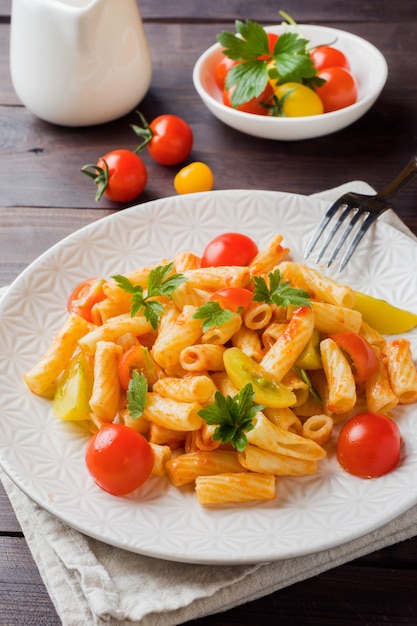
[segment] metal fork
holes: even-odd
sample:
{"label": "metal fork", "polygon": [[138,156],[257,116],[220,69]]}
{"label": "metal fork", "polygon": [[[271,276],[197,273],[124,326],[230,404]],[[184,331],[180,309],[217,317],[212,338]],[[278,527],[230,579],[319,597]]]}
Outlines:
{"label": "metal fork", "polygon": [[[352,214],[352,218],[338,239],[327,263],[328,268],[335,260],[340,250],[357,223],[363,218],[360,226],[356,232],[340,263],[339,271],[343,270],[366,232],[373,222],[388,209],[392,208],[388,199],[396,194],[416,178],[417,174],[417,155],[414,155],[396,178],[380,192],[374,195],[368,195],[350,192],[344,194],[332,204],[319,224],[306,249],[304,259],[310,255],[327,227],[332,227],[323,244],[315,261],[319,262],[344,221]],[[329,224],[334,217],[334,225]]]}

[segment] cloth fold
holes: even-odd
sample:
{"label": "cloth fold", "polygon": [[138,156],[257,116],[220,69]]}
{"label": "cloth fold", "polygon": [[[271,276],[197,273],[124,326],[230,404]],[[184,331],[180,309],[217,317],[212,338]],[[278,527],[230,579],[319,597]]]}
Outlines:
{"label": "cloth fold", "polygon": [[[417,535],[417,505],[411,508],[396,519],[368,535],[334,548],[306,556],[274,562],[251,565],[200,565],[169,562],[132,553],[113,547],[79,533],[34,503],[0,470],[0,478],[9,497],[39,571],[64,626],[94,626],[102,624],[113,626],[172,626],[229,609],[264,596],[374,551]],[[331,201],[346,191],[374,192],[365,182],[354,181],[314,196]],[[380,219],[411,237],[415,237],[393,211],[387,211]]]}

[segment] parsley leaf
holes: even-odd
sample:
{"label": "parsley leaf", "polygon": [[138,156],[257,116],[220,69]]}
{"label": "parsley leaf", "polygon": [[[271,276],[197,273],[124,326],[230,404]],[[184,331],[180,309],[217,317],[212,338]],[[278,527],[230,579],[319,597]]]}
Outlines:
{"label": "parsley leaf", "polygon": [[252,430],[254,428],[253,419],[257,412],[261,411],[265,407],[253,403],[255,395],[252,385],[248,382],[235,397],[223,396],[220,392],[216,391],[214,404],[207,406],[198,412],[208,425],[217,425],[213,435],[213,440],[219,440],[223,443],[230,442],[235,449],[242,452],[248,443],[245,432]]}
{"label": "parsley leaf", "polygon": [[254,276],[255,287],[253,299],[258,302],[265,302],[269,304],[273,304],[287,308],[289,306],[307,306],[311,307],[311,297],[309,293],[302,289],[292,287],[289,281],[282,282],[282,275],[281,270],[277,269],[268,274],[269,282],[269,287],[263,277],[259,276]]}
{"label": "parsley leaf", "polygon": [[[262,94],[269,81],[281,84],[288,82],[296,82],[311,85],[316,82],[317,71],[309,53],[309,42],[297,32],[284,32],[276,41],[273,52],[269,50],[267,33],[261,25],[250,20],[243,22],[236,20],[235,25],[237,35],[225,30],[217,35],[217,40],[224,48],[223,52],[229,59],[241,61],[230,69],[227,75],[226,82],[227,90],[236,85],[231,95],[231,102],[234,108]],[[287,18],[292,26],[297,26],[291,18]]]}
{"label": "parsley leaf", "polygon": [[232,312],[227,309],[223,309],[217,301],[211,301],[199,307],[196,311],[193,317],[195,319],[200,319],[205,320],[202,326],[204,333],[214,326],[220,326],[226,323],[232,319]]}
{"label": "parsley leaf", "polygon": [[133,420],[139,418],[143,413],[146,403],[146,398],[148,387],[148,383],[146,378],[143,373],[139,373],[138,371],[133,371],[127,392],[127,406],[130,416]]}
{"label": "parsley leaf", "polygon": [[172,270],[174,264],[170,263],[163,266],[159,266],[151,270],[147,279],[147,286],[146,295],[141,285],[134,285],[129,279],[122,275],[116,275],[111,277],[117,282],[118,286],[131,295],[131,317],[137,315],[143,308],[143,314],[154,330],[158,327],[159,321],[164,312],[164,307],[159,301],[154,299],[162,296],[170,298],[175,289],[186,280],[185,276],[181,274],[173,274],[169,275]]}

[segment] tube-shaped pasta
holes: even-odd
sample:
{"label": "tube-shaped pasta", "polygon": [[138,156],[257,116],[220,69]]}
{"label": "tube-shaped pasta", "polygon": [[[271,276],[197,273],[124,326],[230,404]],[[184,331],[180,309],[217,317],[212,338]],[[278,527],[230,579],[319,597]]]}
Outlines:
{"label": "tube-shaped pasta", "polygon": [[351,331],[359,333],[362,322],[362,316],[360,312],[355,310],[327,303],[317,302],[312,302],[312,307],[315,319],[315,328],[319,331],[329,335],[339,332]]}
{"label": "tube-shaped pasta", "polygon": [[285,248],[280,244],[283,240],[283,236],[279,234],[275,236],[262,247],[249,265],[252,275],[257,275],[266,274],[274,269],[274,267],[283,261],[288,255],[290,251],[289,248]]}
{"label": "tube-shaped pasta", "polygon": [[152,349],[151,353],[155,361],[165,370],[169,370],[179,364],[181,351],[188,346],[193,345],[200,337],[202,332],[201,321],[193,318],[196,309],[192,306],[185,306],[182,312],[179,315],[177,310],[172,307],[165,316],[162,317],[160,324],[159,332]]}
{"label": "tube-shaped pasta", "polygon": [[303,424],[302,429],[302,435],[314,441],[320,445],[325,445],[330,439],[333,429],[334,422],[330,416],[323,414],[310,416]]}
{"label": "tube-shaped pasta", "polygon": [[385,351],[387,355],[387,359],[388,373],[392,389],[397,396],[400,404],[408,404],[414,402],[417,398],[417,370],[414,364],[410,343],[409,341],[403,338],[399,338],[392,341],[386,346]]}
{"label": "tube-shaped pasta", "polygon": [[187,433],[186,431],[180,431],[165,427],[152,422],[149,424],[148,437],[148,442],[159,445],[166,445],[172,450],[176,449],[184,445]]}
{"label": "tube-shaped pasta", "polygon": [[242,316],[236,313],[231,313],[231,319],[219,326],[213,326],[204,333],[201,340],[203,344],[209,344],[223,345],[229,341],[234,334],[239,331],[242,325]]}
{"label": "tube-shaped pasta", "polygon": [[176,486],[181,486],[194,481],[198,476],[207,475],[213,475],[226,472],[242,472],[243,469],[239,462],[235,451],[218,450],[214,451],[200,451],[183,454],[169,460],[166,466],[166,472],[172,483]]}
{"label": "tube-shaped pasta", "polygon": [[288,324],[281,322],[274,322],[269,324],[262,334],[262,343],[266,350],[268,350],[274,345],[277,340],[283,333],[286,329]]}
{"label": "tube-shaped pasta", "polygon": [[241,465],[246,469],[250,471],[265,474],[273,474],[279,476],[286,476],[307,475],[316,473],[317,469],[317,461],[308,459],[303,459],[291,457],[287,455],[276,453],[248,444],[243,451],[238,453],[238,458]]}
{"label": "tube-shaped pasta", "polygon": [[350,365],[339,346],[332,339],[328,338],[320,342],[320,351],[324,370],[328,384],[328,409],[337,414],[345,413],[353,409],[356,402],[356,386]]}
{"label": "tube-shaped pasta", "polygon": [[377,355],[378,369],[372,376],[365,381],[365,391],[367,407],[369,411],[378,413],[387,414],[398,405],[398,397],[392,389],[388,373],[387,365],[382,358],[380,349],[373,348]]}
{"label": "tube-shaped pasta", "polygon": [[370,345],[380,348],[384,348],[387,342],[385,337],[363,320],[362,319],[362,324],[360,328],[359,333]]}
{"label": "tube-shaped pasta", "polygon": [[282,383],[295,394],[296,398],[296,403],[292,405],[293,409],[305,403],[309,396],[309,387],[295,372],[293,368],[282,378]]}
{"label": "tube-shaped pasta", "polygon": [[252,301],[245,309],[242,315],[242,317],[246,327],[253,330],[259,330],[265,328],[271,320],[273,313],[273,307],[265,302],[260,302]]}
{"label": "tube-shaped pasta", "polygon": [[153,451],[154,457],[154,461],[152,469],[152,474],[158,476],[164,476],[166,473],[165,466],[171,457],[171,450],[169,446],[156,444],[150,442],[150,445]]}
{"label": "tube-shaped pasta", "polygon": [[280,382],[285,375],[293,366],[295,362],[309,340],[314,330],[314,315],[311,308],[305,306],[297,309],[293,315],[283,334],[278,337],[276,341],[263,358],[260,364],[263,369],[274,377]]}
{"label": "tube-shaped pasta", "polygon": [[306,290],[310,292],[315,300],[320,300],[327,303],[347,308],[352,308],[355,303],[355,294],[354,290],[323,274],[315,269],[303,264],[292,262],[284,261],[279,267],[285,279],[290,281],[292,285]]}
{"label": "tube-shaped pasta", "polygon": [[204,423],[200,429],[196,433],[195,443],[198,449],[208,451],[217,449],[221,444],[221,440],[213,440],[213,435],[217,427],[214,425],[209,425]]}
{"label": "tube-shaped pasta", "polygon": [[224,371],[223,355],[226,349],[223,345],[207,344],[196,344],[187,347],[182,350],[180,354],[180,363],[183,369],[187,371],[203,372],[212,371]]}
{"label": "tube-shaped pasta", "polygon": [[233,346],[239,348],[243,352],[258,362],[262,359],[264,354],[262,349],[260,337],[257,331],[248,329],[245,325],[242,325],[240,329],[232,336],[231,341]]}
{"label": "tube-shaped pasta", "polygon": [[275,496],[275,476],[268,474],[246,473],[225,473],[212,476],[200,476],[196,478],[196,496],[200,504],[217,504],[237,502],[245,502],[259,500],[272,500]]}
{"label": "tube-shaped pasta", "polygon": [[267,417],[262,413],[258,412],[253,420],[254,428],[246,433],[247,438],[250,443],[260,448],[280,454],[289,456],[300,459],[315,460],[323,458],[326,454],[325,450],[313,441],[286,430],[269,421]]}
{"label": "tube-shaped pasta", "polygon": [[183,273],[188,283],[193,287],[205,290],[214,291],[227,287],[246,287],[251,278],[249,268],[245,266],[219,266],[188,270]]}
{"label": "tube-shaped pasta", "polygon": [[182,311],[185,306],[190,305],[197,308],[205,304],[210,299],[210,293],[194,288],[186,280],[176,288],[172,294],[172,300],[179,310]]}
{"label": "tube-shaped pasta", "polygon": [[174,267],[176,273],[182,273],[188,270],[200,268],[201,264],[201,258],[194,253],[190,251],[182,251],[176,253],[174,259]]}
{"label": "tube-shaped pasta", "polygon": [[182,378],[169,377],[165,377],[154,383],[153,390],[163,396],[186,402],[198,402],[203,404],[213,400],[216,390],[216,385],[210,377],[204,374],[198,375],[188,375]]}
{"label": "tube-shaped pasta", "polygon": [[122,353],[122,347],[112,342],[102,341],[98,341],[96,347],[94,363],[94,378],[92,394],[90,400],[90,407],[93,414],[102,422],[112,422],[116,416],[119,405],[120,391],[120,384],[118,374],[118,365],[119,359]]}
{"label": "tube-shaped pasta", "polygon": [[267,418],[274,424],[284,429],[297,434],[301,435],[302,429],[302,423],[298,416],[294,412],[291,408],[287,407],[281,408],[269,408],[265,407],[262,411]]}
{"label": "tube-shaped pasta", "polygon": [[177,431],[190,431],[199,429],[204,421],[197,413],[203,407],[198,403],[190,403],[182,402],[169,398],[164,398],[158,394],[150,391],[147,395],[147,400],[145,408],[143,412],[144,417],[153,423],[163,427]]}
{"label": "tube-shaped pasta", "polygon": [[81,350],[90,356],[94,355],[98,341],[105,341],[114,342],[117,338],[126,333],[130,332],[139,337],[153,331],[150,323],[146,320],[144,316],[138,316],[132,317],[126,314],[111,319],[101,326],[99,326],[79,339],[78,344]]}
{"label": "tube-shaped pasta", "polygon": [[66,319],[64,323],[58,331],[49,347],[41,358],[23,377],[30,390],[37,395],[41,395],[51,387],[58,377],[68,364],[72,356],[78,341],[81,337],[88,333],[92,326],[83,318],[75,314],[71,314]]}
{"label": "tube-shaped pasta", "polygon": [[233,383],[228,375],[224,370],[220,372],[213,372],[212,378],[221,394],[225,396],[229,396],[233,397],[237,395],[239,391]]}
{"label": "tube-shaped pasta", "polygon": [[124,408],[119,411],[119,422],[137,431],[144,435],[147,435],[149,428],[149,422],[142,415],[134,419],[132,418],[128,409]]}

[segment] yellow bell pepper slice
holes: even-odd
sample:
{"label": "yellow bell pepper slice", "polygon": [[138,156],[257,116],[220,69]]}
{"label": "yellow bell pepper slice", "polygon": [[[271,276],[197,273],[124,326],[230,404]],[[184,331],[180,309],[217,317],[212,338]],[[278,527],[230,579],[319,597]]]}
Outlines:
{"label": "yellow bell pepper slice", "polygon": [[386,300],[376,298],[360,292],[355,292],[356,297],[354,309],[359,311],[362,315],[364,321],[381,334],[399,334],[409,331],[417,325],[417,315],[411,312],[396,307],[390,304]]}
{"label": "yellow bell pepper slice", "polygon": [[92,393],[94,373],[92,360],[85,353],[80,352],[72,358],[58,383],[53,402],[53,411],[55,416],[64,420],[75,421],[79,421],[88,420],[91,410],[89,405],[89,401]]}
{"label": "yellow bell pepper slice", "polygon": [[305,370],[316,370],[323,368],[322,363],[319,345],[320,345],[320,336],[319,332],[315,329],[310,339],[304,349],[299,356],[295,364],[298,368]]}
{"label": "yellow bell pepper slice", "polygon": [[251,384],[255,394],[254,401],[269,408],[282,408],[294,405],[297,399],[293,392],[280,382],[276,381],[266,373],[260,365],[238,348],[233,347],[226,350],[223,356],[226,371],[233,383],[239,391],[249,383]]}

